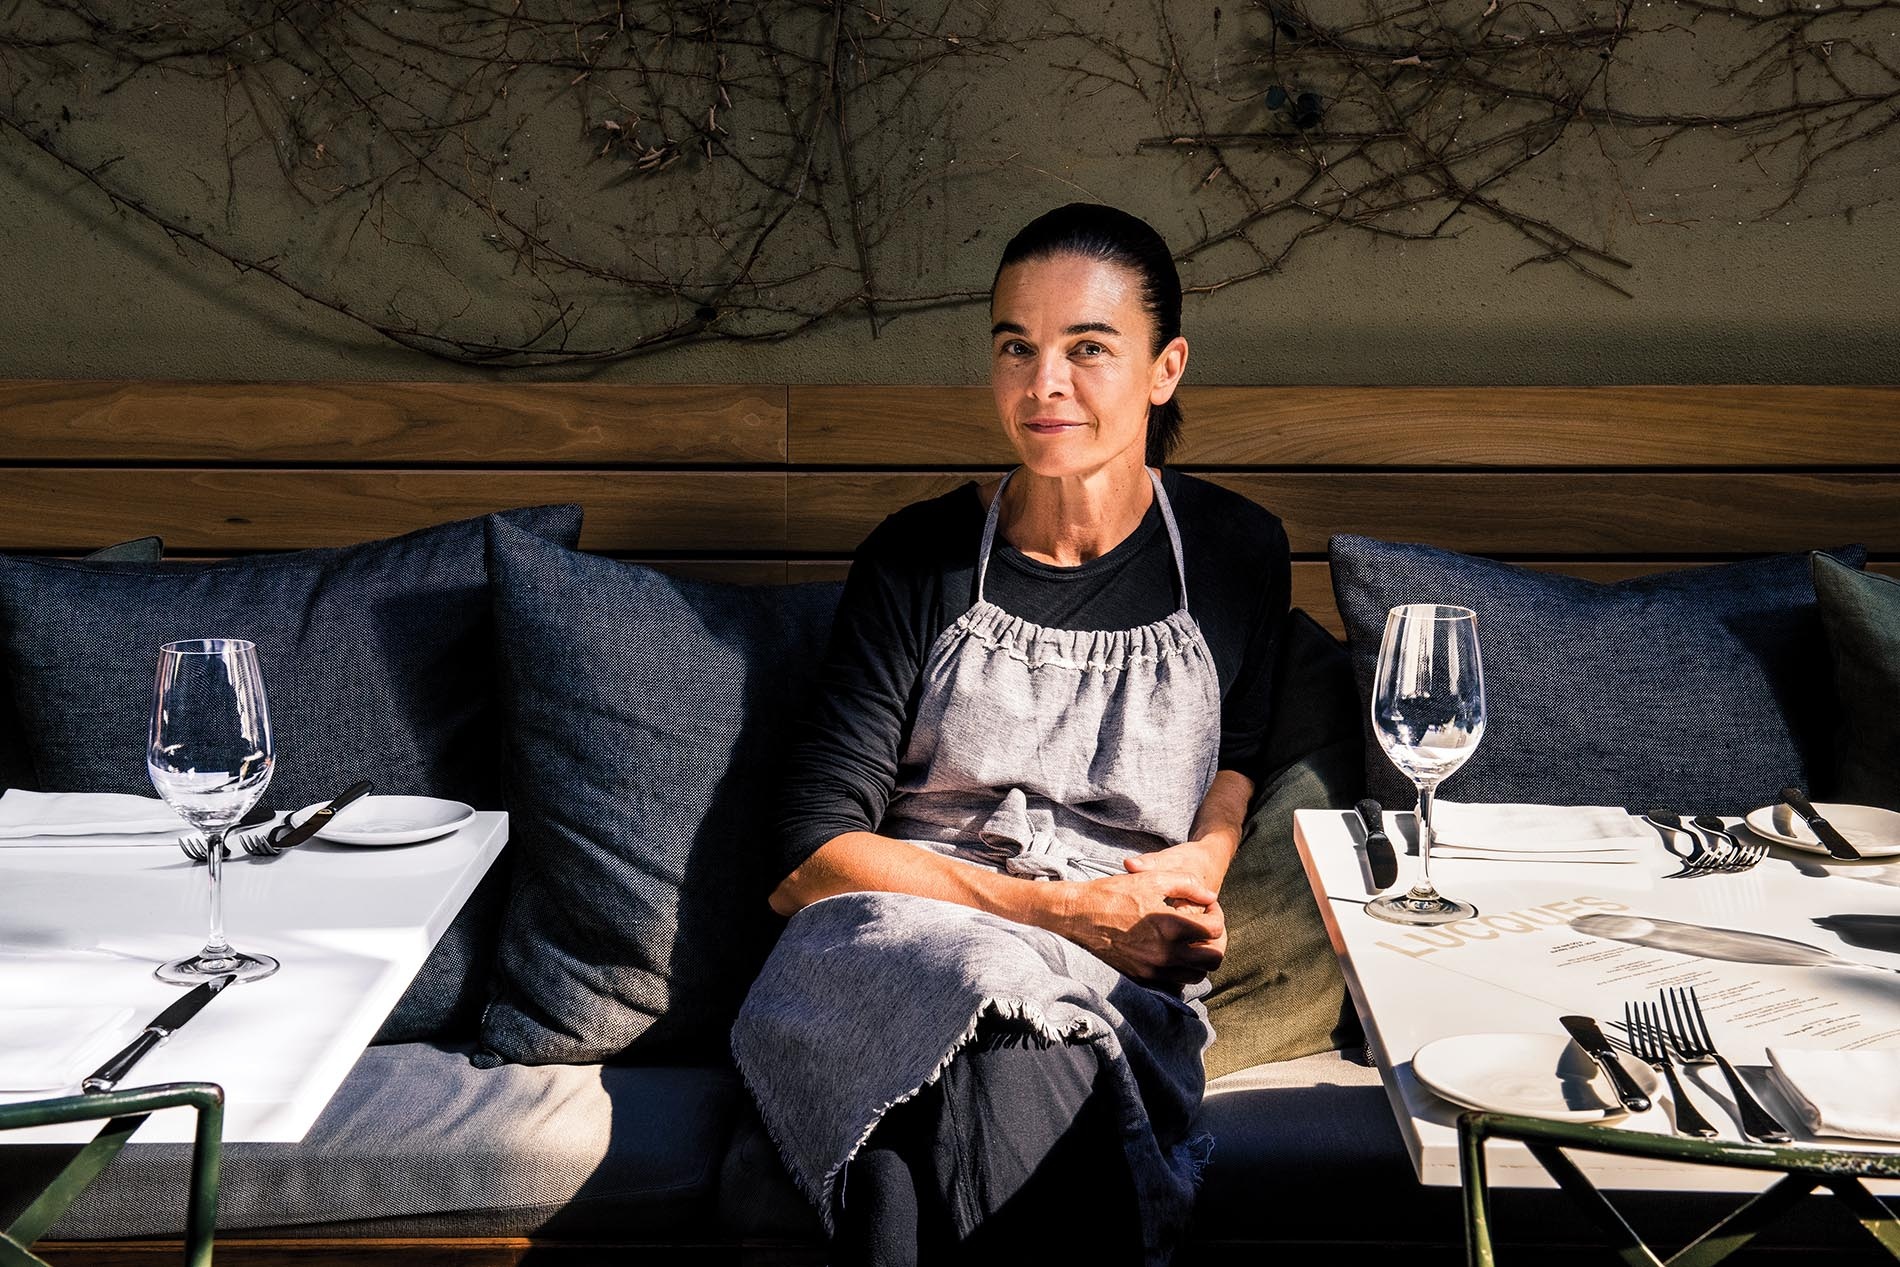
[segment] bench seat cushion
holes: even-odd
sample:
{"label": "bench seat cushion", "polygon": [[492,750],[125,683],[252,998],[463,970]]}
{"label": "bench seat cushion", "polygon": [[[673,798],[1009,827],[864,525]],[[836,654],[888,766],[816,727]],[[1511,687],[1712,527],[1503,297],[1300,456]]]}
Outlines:
{"label": "bench seat cushion", "polygon": [[[220,1232],[287,1235],[448,1236],[550,1235],[628,1240],[664,1239],[704,1225],[742,1094],[736,1076],[719,1068],[556,1066],[475,1068],[462,1047],[399,1043],[369,1049],[301,1143],[231,1143],[224,1148]],[[188,1146],[133,1143],[51,1232],[58,1239],[177,1235],[183,1225]],[[0,1207],[35,1193],[74,1149],[49,1146],[0,1148]]]}

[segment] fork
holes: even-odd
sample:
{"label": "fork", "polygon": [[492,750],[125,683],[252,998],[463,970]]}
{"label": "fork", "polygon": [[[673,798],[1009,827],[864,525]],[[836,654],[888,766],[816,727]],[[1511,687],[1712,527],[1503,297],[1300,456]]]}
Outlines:
{"label": "fork", "polygon": [[1703,1138],[1715,1138],[1719,1133],[1690,1102],[1682,1085],[1676,1074],[1651,1004],[1625,1004],[1625,1026],[1632,1052],[1639,1059],[1664,1075],[1670,1087],[1674,1101],[1676,1125],[1679,1132]]}
{"label": "fork", "polygon": [[[1696,830],[1683,825],[1681,816],[1672,812],[1651,809],[1640,816],[1661,834],[1665,850],[1680,861],[1679,869],[1663,878],[1694,878],[1714,874],[1738,872],[1751,868],[1765,856],[1766,846],[1743,845],[1725,831],[1718,833],[1732,845],[1730,849],[1718,851],[1710,847]],[[1689,837],[1690,845],[1686,852],[1675,847],[1672,832]],[[1698,817],[1696,826],[1704,826]]]}
{"label": "fork", "polygon": [[[231,845],[234,840],[247,853],[255,854],[275,851],[258,847],[261,837],[256,834],[241,836],[234,834],[238,828],[255,826],[269,821],[275,814],[269,810],[254,809],[246,814],[232,829],[232,834],[227,835],[222,857],[228,859],[231,855]],[[203,862],[208,858],[209,842],[207,836],[187,835],[177,841],[179,847],[193,862]]]}
{"label": "fork", "polygon": [[1729,849],[1723,857],[1722,871],[1737,872],[1752,868],[1766,856],[1768,849],[1766,842],[1752,841],[1743,841],[1729,831],[1718,816],[1711,814],[1700,814],[1692,820],[1695,826],[1726,843]]}
{"label": "fork", "polygon": [[1669,1041],[1685,1066],[1717,1063],[1733,1093],[1740,1116],[1739,1125],[1745,1135],[1770,1143],[1789,1143],[1791,1135],[1750,1093],[1729,1061],[1715,1049],[1695,989],[1671,988],[1658,992]]}

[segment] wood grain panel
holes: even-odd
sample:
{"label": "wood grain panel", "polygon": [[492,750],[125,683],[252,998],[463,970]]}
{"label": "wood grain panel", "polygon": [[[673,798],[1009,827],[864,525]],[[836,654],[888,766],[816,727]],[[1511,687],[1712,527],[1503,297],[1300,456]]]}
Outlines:
{"label": "wood grain panel", "polygon": [[[1472,553],[1629,556],[1766,552],[1860,541],[1879,553],[1900,553],[1900,475],[1748,473],[1739,475],[1655,473],[1211,473],[1207,476],[1281,515],[1295,553],[1322,553],[1333,533],[1354,533],[1399,541],[1419,541]],[[818,554],[848,553],[885,515],[906,504],[947,491],[972,476],[939,472],[793,473],[789,477],[787,543],[790,550]]]}
{"label": "wood grain panel", "polygon": [[[1391,388],[1291,387],[1199,387],[1181,391],[1187,419],[1179,465],[1585,467],[1725,466],[1731,467],[1900,465],[1900,387],[1743,386]],[[810,465],[975,465],[1012,463],[1016,457],[1000,432],[988,387],[793,387],[789,389],[790,460]]]}
{"label": "wood grain panel", "polygon": [[[338,1237],[259,1238],[221,1233],[216,1244],[217,1263],[242,1267],[361,1267],[366,1263],[385,1263],[411,1267],[623,1267],[799,1267],[821,1267],[827,1256],[822,1245],[701,1241],[686,1232],[666,1243],[555,1240],[493,1237],[412,1238]],[[175,1267],[183,1252],[179,1240],[42,1241],[33,1249],[57,1267]]]}
{"label": "wood grain panel", "polygon": [[822,578],[793,577],[788,574],[789,564],[783,560],[757,559],[664,559],[641,558],[632,560],[671,575],[726,584],[759,585],[782,585],[791,581]]}
{"label": "wood grain panel", "polygon": [[60,462],[345,463],[365,466],[418,463],[460,466],[658,463],[779,463],[785,459],[785,403],[783,387],[473,383],[222,383],[84,380],[0,380],[0,461]]}
{"label": "wood grain panel", "polygon": [[718,551],[749,556],[784,550],[784,475],[774,472],[361,471],[214,469],[100,469],[60,467],[0,469],[0,542],[13,549],[80,551],[105,542],[157,532],[170,550],[209,553],[344,545],[515,506],[577,501],[586,509],[582,546],[604,552]]}

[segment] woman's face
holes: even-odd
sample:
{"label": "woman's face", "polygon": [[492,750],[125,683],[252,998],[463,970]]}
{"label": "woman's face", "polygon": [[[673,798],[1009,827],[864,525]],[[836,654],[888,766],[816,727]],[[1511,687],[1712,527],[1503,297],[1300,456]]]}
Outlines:
{"label": "woman's face", "polygon": [[1153,352],[1154,325],[1141,303],[1141,279],[1136,272],[1119,265],[1067,254],[1014,263],[1002,271],[994,290],[991,377],[998,414],[1024,465],[1039,476],[1082,476],[1121,462],[1138,468],[1144,460],[1149,406],[1169,400],[1186,364],[1187,343],[1177,336],[1157,355]]}

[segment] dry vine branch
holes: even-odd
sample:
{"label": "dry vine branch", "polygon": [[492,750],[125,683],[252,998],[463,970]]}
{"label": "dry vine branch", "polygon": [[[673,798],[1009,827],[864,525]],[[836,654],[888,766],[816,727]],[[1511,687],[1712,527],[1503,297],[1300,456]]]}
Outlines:
{"label": "dry vine branch", "polygon": [[[1712,213],[1744,218],[1841,211],[1878,192],[1858,174],[1890,150],[1900,115],[1900,0],[1463,0],[1265,0],[1189,27],[1163,2],[1109,30],[1099,8],[1052,12],[1033,2],[765,0],[592,4],[579,0],[217,0],[15,1],[0,46],[0,134],[97,191],[196,259],[222,261],[427,355],[500,367],[602,362],[697,338],[778,339],[851,314],[877,328],[902,313],[981,299],[993,250],[960,251],[982,231],[974,208],[1074,196],[1069,149],[1115,178],[1106,195],[1180,209],[1162,228],[1178,240],[1190,290],[1213,292],[1280,274],[1319,234],[1447,244],[1476,220],[1520,236],[1528,263],[1559,263],[1583,280],[1628,293],[1613,224],[1691,226]],[[1669,173],[1682,153],[1732,159],[1731,187],[1689,199]]]}

